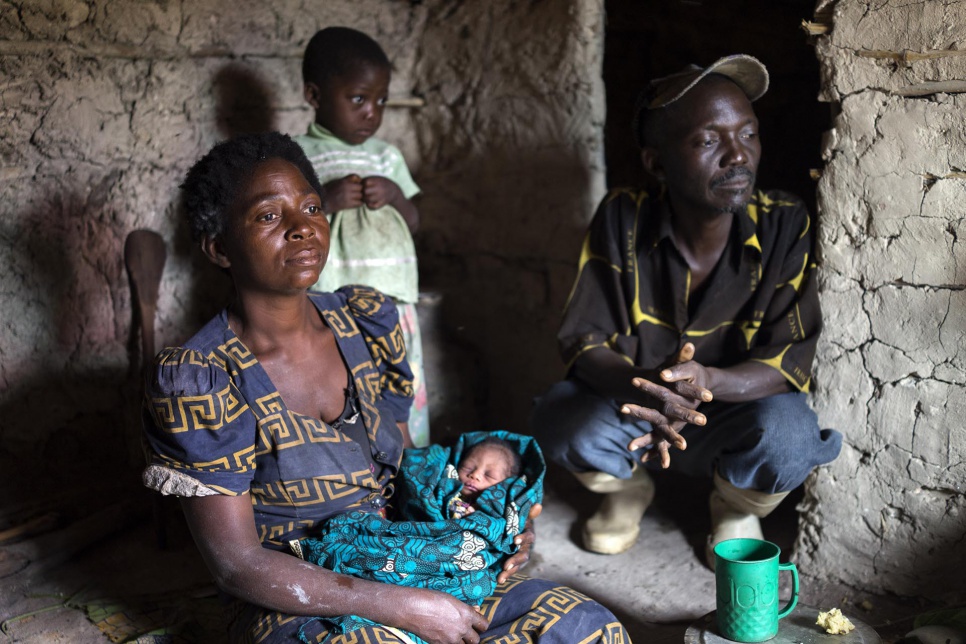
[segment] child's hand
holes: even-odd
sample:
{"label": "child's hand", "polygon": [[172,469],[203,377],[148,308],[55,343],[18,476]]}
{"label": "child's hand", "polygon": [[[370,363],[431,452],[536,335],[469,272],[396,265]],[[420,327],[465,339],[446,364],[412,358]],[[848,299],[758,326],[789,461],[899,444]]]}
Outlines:
{"label": "child's hand", "polygon": [[396,183],[387,178],[378,176],[371,176],[363,179],[363,187],[364,201],[367,207],[371,209],[378,209],[388,204],[393,205],[401,199],[404,199],[402,192]]}
{"label": "child's hand", "polygon": [[325,194],[325,213],[331,214],[347,208],[360,207],[363,203],[363,179],[358,175],[352,174],[340,179],[328,182],[323,186]]}

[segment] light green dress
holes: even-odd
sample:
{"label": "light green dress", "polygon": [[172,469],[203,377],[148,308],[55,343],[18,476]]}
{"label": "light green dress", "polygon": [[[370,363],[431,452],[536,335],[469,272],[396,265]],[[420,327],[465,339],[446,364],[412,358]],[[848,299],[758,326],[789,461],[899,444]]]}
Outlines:
{"label": "light green dress", "polygon": [[[417,447],[429,444],[429,418],[422,360],[421,340],[415,306],[418,298],[418,270],[413,239],[403,217],[390,205],[375,210],[363,206],[347,209],[328,215],[331,231],[329,258],[314,289],[329,293],[345,285],[358,284],[370,286],[392,297],[398,306],[403,337],[414,378],[415,398],[409,421],[410,432]],[[395,182],[408,199],[419,193],[419,188],[412,178],[400,151],[393,145],[375,138],[370,138],[360,145],[349,145],[318,124],[312,123],[305,135],[295,137],[313,166],[322,185],[355,173],[361,177],[382,176]]]}

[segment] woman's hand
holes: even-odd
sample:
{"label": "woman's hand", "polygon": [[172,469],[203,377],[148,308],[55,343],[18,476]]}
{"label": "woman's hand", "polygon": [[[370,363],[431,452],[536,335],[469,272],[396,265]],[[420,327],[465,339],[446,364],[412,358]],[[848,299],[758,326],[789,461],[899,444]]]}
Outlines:
{"label": "woman's hand", "polygon": [[398,587],[405,595],[405,599],[399,603],[398,619],[392,621],[394,626],[413,633],[425,640],[434,644],[479,644],[480,634],[488,628],[489,622],[477,609],[456,599],[448,594],[432,590]]}
{"label": "woman's hand", "polygon": [[523,532],[515,537],[514,542],[518,547],[518,551],[505,562],[503,569],[497,577],[497,583],[500,584],[506,581],[509,576],[525,566],[529,560],[532,546],[535,541],[535,533],[533,521],[542,511],[542,504],[534,504],[531,509]]}

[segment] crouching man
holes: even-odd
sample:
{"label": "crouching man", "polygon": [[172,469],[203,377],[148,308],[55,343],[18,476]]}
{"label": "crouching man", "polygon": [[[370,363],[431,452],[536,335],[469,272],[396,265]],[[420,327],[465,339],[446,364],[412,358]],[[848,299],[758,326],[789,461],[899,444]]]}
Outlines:
{"label": "crouching man", "polygon": [[841,449],[841,434],[820,428],[805,399],[821,321],[814,270],[811,219],[801,200],[787,193],[755,189],[761,146],[753,103],[768,90],[768,72],[758,60],[746,55],[724,57],[705,69],[694,66],[649,83],[639,99],[634,128],[646,171],[661,183],[659,194],[617,189],[605,198],[592,221],[579,259],[579,272],[558,337],[569,375],[538,400],[532,416],[533,432],[547,455],[570,471],[588,488],[603,495],[600,507],[583,528],[584,547],[598,553],[618,553],[632,546],[655,489],[646,467],[669,467],[687,474],[714,478],[708,551],[721,540],[739,537],[762,538],[760,523],[817,466],[832,461]]}

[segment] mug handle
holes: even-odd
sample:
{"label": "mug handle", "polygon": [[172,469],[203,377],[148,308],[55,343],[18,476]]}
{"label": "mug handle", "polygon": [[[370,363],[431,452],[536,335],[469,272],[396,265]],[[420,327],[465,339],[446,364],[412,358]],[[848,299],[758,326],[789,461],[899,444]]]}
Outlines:
{"label": "mug handle", "polygon": [[779,573],[782,571],[788,571],[792,573],[793,583],[792,593],[787,605],[779,612],[778,619],[782,619],[791,613],[797,605],[799,590],[799,578],[797,569],[794,563],[779,563]]}

